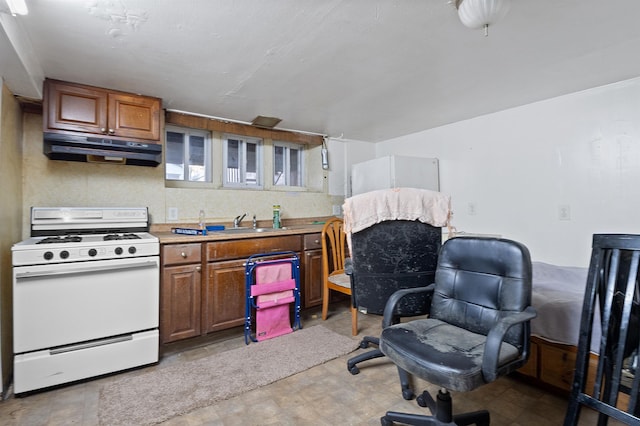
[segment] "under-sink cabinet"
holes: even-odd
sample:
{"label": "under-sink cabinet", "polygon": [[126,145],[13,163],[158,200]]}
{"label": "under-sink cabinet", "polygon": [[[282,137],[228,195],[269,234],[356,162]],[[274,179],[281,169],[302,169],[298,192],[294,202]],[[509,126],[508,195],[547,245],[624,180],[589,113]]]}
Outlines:
{"label": "under-sink cabinet", "polygon": [[207,278],[204,290],[203,309],[203,316],[205,327],[204,333],[217,331],[244,324],[245,306],[245,260],[217,261],[207,263]]}
{"label": "under-sink cabinet", "polygon": [[301,235],[291,235],[215,242],[206,243],[207,279],[203,304],[203,317],[206,321],[205,332],[216,331],[244,324],[246,279],[245,274],[245,263],[247,258],[255,254],[288,251],[299,253],[301,249]]}

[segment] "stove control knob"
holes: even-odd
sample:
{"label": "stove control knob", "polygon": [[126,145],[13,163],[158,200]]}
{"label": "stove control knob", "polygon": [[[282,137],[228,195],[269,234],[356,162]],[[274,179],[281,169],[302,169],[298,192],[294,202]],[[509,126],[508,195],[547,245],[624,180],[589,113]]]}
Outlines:
{"label": "stove control knob", "polygon": [[47,260],[51,260],[54,256],[52,252],[48,251],[44,253],[44,259]]}
{"label": "stove control knob", "polygon": [[123,253],[123,249],[120,247],[118,247],[114,249],[115,253],[115,254],[120,255]]}
{"label": "stove control knob", "polygon": [[65,250],[64,250],[60,252],[60,257],[63,259],[67,259],[69,256],[69,252]]}
{"label": "stove control knob", "polygon": [[128,252],[131,254],[135,254],[136,252],[136,247],[132,246],[128,248]]}
{"label": "stove control knob", "polygon": [[97,255],[97,250],[95,249],[90,249],[88,252],[89,256],[94,257]]}

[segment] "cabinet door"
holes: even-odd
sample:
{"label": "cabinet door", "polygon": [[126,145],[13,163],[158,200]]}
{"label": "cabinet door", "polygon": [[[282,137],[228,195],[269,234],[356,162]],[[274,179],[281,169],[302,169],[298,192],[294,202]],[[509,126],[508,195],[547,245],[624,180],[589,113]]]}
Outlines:
{"label": "cabinet door", "polygon": [[55,81],[45,80],[45,87],[45,130],[61,130],[105,134],[107,130],[107,92],[96,88]]}
{"label": "cabinet door", "polygon": [[304,279],[302,287],[303,307],[307,308],[320,305],[322,304],[322,250],[310,250],[304,252],[304,261],[303,265],[304,271]]}
{"label": "cabinet door", "polygon": [[119,93],[110,93],[108,99],[108,121],[109,125],[108,132],[111,135],[122,137],[154,140],[157,141],[160,139],[160,100],[156,98],[137,96]]}
{"label": "cabinet door", "polygon": [[182,266],[164,267],[163,271],[161,291],[161,303],[160,324],[161,342],[166,343],[186,338],[197,336],[201,334],[201,320],[200,316],[201,296],[201,264],[193,264]]}
{"label": "cabinet door", "polygon": [[237,260],[235,261],[214,262],[207,264],[207,279],[205,293],[205,302],[203,308],[203,321],[205,321],[205,332],[210,332],[225,329],[244,324],[245,310],[245,260]]}

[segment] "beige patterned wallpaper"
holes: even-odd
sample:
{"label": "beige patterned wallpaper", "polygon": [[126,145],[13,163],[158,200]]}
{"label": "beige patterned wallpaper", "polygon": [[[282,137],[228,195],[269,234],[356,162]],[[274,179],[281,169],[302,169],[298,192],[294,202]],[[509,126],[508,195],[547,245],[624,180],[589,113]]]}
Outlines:
{"label": "beige patterned wallpaper", "polygon": [[272,213],[272,204],[280,203],[283,219],[326,216],[332,215],[332,204],[341,204],[343,200],[327,195],[325,180],[326,176],[322,171],[318,159],[318,170],[312,170],[310,174],[316,187],[324,189],[314,192],[294,192],[247,190],[165,188],[163,167],[147,167],[60,161],[49,160],[42,152],[42,115],[25,114],[24,133],[24,179],[23,220],[24,232],[28,233],[29,210],[31,206],[147,206],[152,216],[152,223],[167,223],[167,212],[170,207],[178,208],[178,223],[197,223],[200,209],[205,211],[207,223],[231,222],[237,215],[247,212],[249,217],[255,213],[258,220],[270,220]]}
{"label": "beige patterned wallpaper", "polygon": [[0,391],[7,392],[12,362],[12,276],[11,245],[21,239],[21,221],[22,217],[21,180],[22,173],[21,166],[21,110],[13,95],[3,83],[0,97],[0,191],[1,195],[0,200],[0,247]]}

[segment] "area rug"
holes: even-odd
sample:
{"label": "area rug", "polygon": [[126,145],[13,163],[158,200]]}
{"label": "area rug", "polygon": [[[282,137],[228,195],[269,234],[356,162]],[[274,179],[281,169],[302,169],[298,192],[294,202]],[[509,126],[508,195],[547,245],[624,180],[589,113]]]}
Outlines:
{"label": "area rug", "polygon": [[274,382],[354,351],[358,345],[357,341],[334,332],[320,325],[315,325],[283,336],[194,360],[172,365],[135,376],[123,378],[106,385],[100,390],[99,405],[99,420],[101,425],[145,425],[156,424],[174,417]]}

